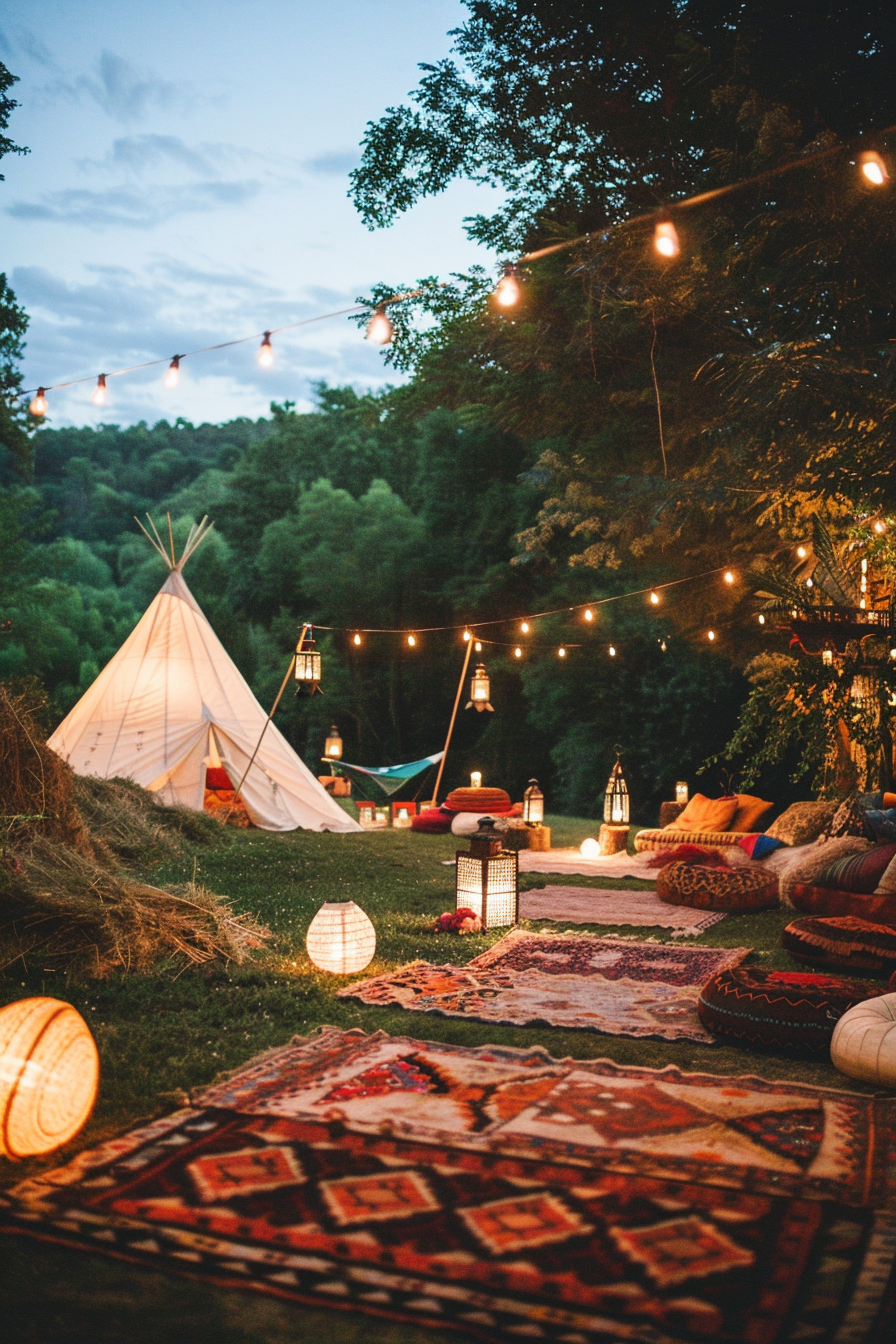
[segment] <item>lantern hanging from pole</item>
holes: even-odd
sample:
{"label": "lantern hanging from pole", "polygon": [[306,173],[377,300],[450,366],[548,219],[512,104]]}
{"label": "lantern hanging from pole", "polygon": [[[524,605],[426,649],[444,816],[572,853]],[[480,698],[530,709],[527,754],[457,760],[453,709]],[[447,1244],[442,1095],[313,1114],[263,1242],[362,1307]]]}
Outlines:
{"label": "lantern hanging from pole", "polygon": [[99,1074],[98,1054],[90,1030],[80,1014],[70,1005],[51,997],[31,997],[8,1005],[0,1011],[0,1154],[15,1159],[43,1155],[71,1140],[86,1123],[95,1100]]}
{"label": "lantern hanging from pole", "polygon": [[531,778],[523,796],[523,821],[530,826],[541,826],[544,819],[544,796],[536,779]]}
{"label": "lantern hanging from pole", "polygon": [[496,831],[493,817],[485,817],[480,820],[479,829],[470,836],[470,850],[456,853],[456,909],[469,908],[480,917],[484,930],[515,925],[518,921],[519,909],[518,852],[503,850],[501,837]]}
{"label": "lantern hanging from pole", "polygon": [[315,641],[310,636],[310,626],[306,628],[296,647],[295,660],[295,678],[298,684],[296,694],[312,696],[320,691],[321,671],[321,653],[315,649]]}
{"label": "lantern hanging from pole", "polygon": [[315,966],[330,973],[343,975],[356,973],[364,969],[373,958],[376,947],[376,932],[368,916],[352,901],[342,902],[326,902],[319,909],[310,924],[306,938],[306,949],[309,957]]}
{"label": "lantern hanging from pole", "polygon": [[338,727],[335,724],[331,726],[329,734],[325,740],[325,757],[330,760],[340,760],[343,752],[343,740],[339,733]]}
{"label": "lantern hanging from pole", "polygon": [[490,681],[483,663],[478,663],[471,680],[471,698],[465,709],[475,708],[478,712],[488,711],[493,712],[493,706],[489,703],[490,695]]}
{"label": "lantern hanging from pole", "polygon": [[619,749],[617,749],[617,760],[611,772],[605,792],[604,803],[604,822],[613,825],[627,825],[629,821],[629,797],[627,785],[623,775]]}

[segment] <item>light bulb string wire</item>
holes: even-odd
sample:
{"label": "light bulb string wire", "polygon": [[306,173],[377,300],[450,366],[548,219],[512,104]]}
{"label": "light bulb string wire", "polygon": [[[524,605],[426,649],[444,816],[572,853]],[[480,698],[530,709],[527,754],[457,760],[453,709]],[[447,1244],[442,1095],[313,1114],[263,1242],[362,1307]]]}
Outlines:
{"label": "light bulb string wire", "polygon": [[[723,565],[704,572],[627,592],[580,603],[528,614],[524,618],[513,616],[480,621],[427,627],[389,627],[333,626],[314,623],[314,629],[331,633],[354,635],[367,634],[419,635],[433,633],[447,633],[479,630],[500,625],[504,625],[524,619],[529,621],[596,608],[630,598],[663,591],[688,583],[695,583],[727,571],[731,565]],[[502,642],[483,638],[480,642],[498,644]],[[515,647],[520,641],[509,642],[506,647]],[[576,644],[563,644],[567,648],[582,647]]]}
{"label": "light bulb string wire", "polygon": [[[91,374],[50,384],[45,384],[16,394],[21,398],[27,398],[39,392],[45,393],[102,379],[108,379],[176,361],[178,363],[193,356],[225,349],[343,316],[350,316],[365,312],[370,305],[359,302],[348,307],[277,327],[267,328],[263,331],[198,348],[179,354],[161,357],[98,374]],[[406,300],[418,297],[425,292],[424,287],[391,296],[377,303],[375,308],[381,308]]]}

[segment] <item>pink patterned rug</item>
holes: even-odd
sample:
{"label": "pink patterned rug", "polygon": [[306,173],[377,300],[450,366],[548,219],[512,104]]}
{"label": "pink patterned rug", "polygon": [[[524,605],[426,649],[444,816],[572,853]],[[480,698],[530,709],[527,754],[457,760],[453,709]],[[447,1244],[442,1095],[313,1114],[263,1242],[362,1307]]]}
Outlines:
{"label": "pink patterned rug", "polygon": [[696,1006],[700,989],[713,974],[739,964],[752,949],[685,948],[644,941],[579,934],[528,933],[515,928],[490,949],[462,967],[416,961],[395,972],[352,983],[338,992],[340,997],[358,999],[364,1003],[512,1025],[540,1023],[623,1036],[686,1039],[712,1045],[713,1039],[698,1021]]}
{"label": "pink patterned rug", "polygon": [[654,892],[604,889],[584,887],[548,886],[542,889],[520,892],[520,918],[527,920],[565,921],[583,924],[620,925],[635,927],[662,927],[671,929],[673,938],[692,937],[710,928],[726,917],[724,912],[713,912],[681,906],[672,906],[660,900]]}

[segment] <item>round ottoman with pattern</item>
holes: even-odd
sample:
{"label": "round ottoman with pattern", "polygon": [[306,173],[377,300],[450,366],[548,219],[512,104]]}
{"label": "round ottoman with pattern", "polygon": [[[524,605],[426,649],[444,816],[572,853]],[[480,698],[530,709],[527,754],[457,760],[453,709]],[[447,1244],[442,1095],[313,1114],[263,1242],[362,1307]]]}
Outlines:
{"label": "round ottoman with pattern", "polygon": [[852,916],[838,917],[804,917],[793,921],[782,931],[782,946],[797,960],[841,969],[890,973],[896,971],[896,929]]}
{"label": "round ottoman with pattern", "polygon": [[775,907],[779,904],[778,881],[775,875],[744,867],[734,868],[710,866],[681,862],[672,862],[660,869],[657,876],[656,889],[657,896],[666,903],[707,910],[731,912],[751,912]]}
{"label": "round ottoman with pattern", "polygon": [[820,1054],[828,1051],[836,1022],[854,1004],[885,992],[882,988],[866,983],[830,976],[793,972],[769,971],[760,968],[738,966],[717,974],[704,985],[698,1000],[698,1014],[703,1025],[715,1035],[739,1043],[768,1049]]}

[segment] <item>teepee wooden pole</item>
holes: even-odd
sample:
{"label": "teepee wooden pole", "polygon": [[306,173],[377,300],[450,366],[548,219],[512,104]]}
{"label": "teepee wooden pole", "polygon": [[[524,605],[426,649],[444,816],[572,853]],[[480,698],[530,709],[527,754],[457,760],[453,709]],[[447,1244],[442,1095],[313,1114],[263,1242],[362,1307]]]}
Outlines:
{"label": "teepee wooden pole", "polygon": [[[234,794],[234,799],[223,819],[223,825],[227,822],[241,793],[242,788],[258,752],[267,729],[278,707],[294,669],[297,654],[293,652],[288,667],[274,702],[263,726],[255,747]],[[302,628],[302,632],[296,648],[301,648],[310,627],[306,624]]]}
{"label": "teepee wooden pole", "polygon": [[438,794],[445,763],[447,757],[457,713],[468,668],[473,642],[472,638],[467,642],[466,653],[459,681],[442,757],[439,766],[433,794],[433,806],[438,806]]}

